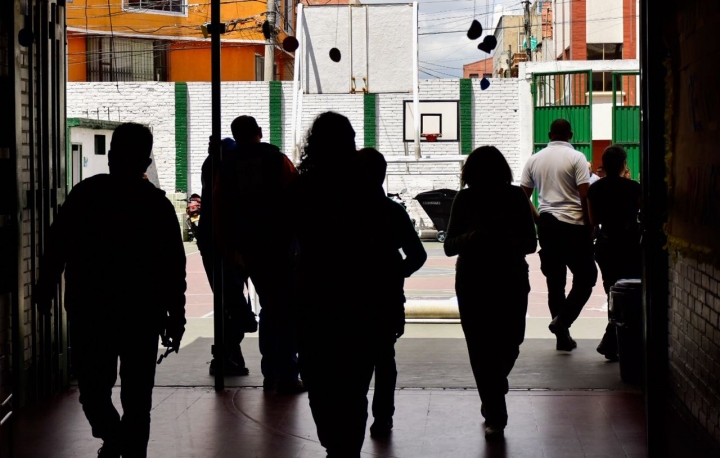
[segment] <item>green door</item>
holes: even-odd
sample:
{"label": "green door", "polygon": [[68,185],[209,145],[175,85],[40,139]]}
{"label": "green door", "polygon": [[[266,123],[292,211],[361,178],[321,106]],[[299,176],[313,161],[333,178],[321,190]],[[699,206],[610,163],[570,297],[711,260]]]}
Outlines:
{"label": "green door", "polygon": [[[546,146],[549,140],[548,135],[551,123],[560,117],[570,122],[574,134],[571,143],[576,149],[584,154],[591,161],[592,155],[592,71],[584,70],[583,71],[540,73],[534,74],[531,88],[534,102],[534,130],[533,134],[534,152],[538,152]],[[533,196],[533,201],[537,208],[537,191]]]}
{"label": "green door", "polygon": [[638,86],[639,80],[639,72],[614,72],[612,76],[613,103],[612,118],[612,143],[621,146],[628,152],[628,166],[633,180],[639,180],[640,176],[640,112]]}

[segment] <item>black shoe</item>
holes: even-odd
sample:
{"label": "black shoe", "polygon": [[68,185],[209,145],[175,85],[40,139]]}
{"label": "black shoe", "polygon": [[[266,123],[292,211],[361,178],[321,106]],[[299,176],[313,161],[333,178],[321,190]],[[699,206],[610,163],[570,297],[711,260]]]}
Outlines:
{"label": "black shoe", "polygon": [[269,378],[265,377],[263,381],[263,390],[266,391],[274,391],[276,387],[276,383],[274,379]]}
{"label": "black shoe", "polygon": [[307,389],[304,385],[299,379],[292,382],[278,383],[275,390],[278,395],[286,395],[299,394],[307,391]]}
{"label": "black shoe", "polygon": [[614,362],[618,361],[619,359],[618,355],[616,350],[612,350],[604,346],[603,342],[601,342],[599,346],[596,349],[597,352],[602,355],[608,360]]}
{"label": "black shoe", "polygon": [[551,332],[556,335],[557,342],[556,343],[556,351],[571,351],[577,347],[577,343],[574,341],[570,335],[568,328],[563,325],[559,320],[559,316],[553,319],[548,327]]}
{"label": "black shoe", "polygon": [[485,436],[486,440],[491,441],[502,440],[504,437],[504,427],[492,426],[486,426],[485,432]]}
{"label": "black shoe", "polygon": [[376,418],[370,428],[371,436],[376,438],[380,437],[384,437],[388,436],[391,432],[393,428],[393,421],[392,416],[388,418]]}
{"label": "black shoe", "polygon": [[98,458],[120,458],[121,454],[119,448],[111,444],[104,443],[102,447],[98,450],[97,454]]}
{"label": "black shoe", "polygon": [[[226,360],[225,365],[225,376],[245,376],[249,375],[249,371],[246,367],[238,365],[238,364],[231,360]],[[213,359],[210,364],[209,370],[209,374],[214,377],[215,373],[215,360]]]}

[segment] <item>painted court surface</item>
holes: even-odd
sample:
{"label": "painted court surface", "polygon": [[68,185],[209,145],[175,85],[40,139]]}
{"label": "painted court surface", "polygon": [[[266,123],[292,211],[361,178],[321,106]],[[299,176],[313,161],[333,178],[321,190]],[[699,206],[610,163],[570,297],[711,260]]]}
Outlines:
{"label": "painted court surface", "polygon": [[[455,258],[446,257],[439,242],[424,243],[429,258],[422,269],[405,282],[405,289],[408,303],[445,303],[452,300],[456,305],[454,288],[455,270]],[[211,289],[204,270],[201,258],[194,243],[186,243],[187,261],[187,318],[212,318],[213,302]],[[540,257],[536,253],[527,257],[530,271],[531,292],[529,296],[528,318],[550,318],[547,302],[547,289],[544,276],[540,270]],[[598,279],[592,295],[582,312],[580,318],[607,318],[607,301],[602,285],[601,276],[598,272]],[[568,271],[567,291],[571,290],[572,274]]]}

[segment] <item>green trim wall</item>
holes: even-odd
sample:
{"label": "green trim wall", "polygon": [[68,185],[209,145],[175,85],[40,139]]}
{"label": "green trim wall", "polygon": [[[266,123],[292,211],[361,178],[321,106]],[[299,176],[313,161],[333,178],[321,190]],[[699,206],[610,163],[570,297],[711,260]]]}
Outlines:
{"label": "green trim wall", "polygon": [[376,148],[377,142],[377,95],[369,93],[364,95],[363,105],[364,103],[364,147],[369,148]]}
{"label": "green trim wall", "polygon": [[180,189],[184,192],[188,192],[188,96],[187,83],[179,82],[175,84],[175,144],[176,148],[175,157],[175,188]]}
{"label": "green trim wall", "polygon": [[377,148],[377,94],[365,94],[363,97],[363,113],[364,123],[363,127],[365,132],[365,148]]}
{"label": "green trim wall", "polygon": [[460,100],[459,104],[460,118],[460,144],[461,154],[470,154],[473,150],[472,127],[473,122],[472,115],[472,79],[465,78],[460,80]]}
{"label": "green trim wall", "polygon": [[269,142],[282,150],[283,144],[282,138],[283,134],[282,109],[282,81],[270,81],[269,88],[270,93],[269,98],[270,128],[270,135]]}

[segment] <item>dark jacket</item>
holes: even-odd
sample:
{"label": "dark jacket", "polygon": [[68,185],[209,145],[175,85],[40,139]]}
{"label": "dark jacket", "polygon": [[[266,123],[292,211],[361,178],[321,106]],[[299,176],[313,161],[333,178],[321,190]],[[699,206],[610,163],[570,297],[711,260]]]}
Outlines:
{"label": "dark jacket", "polygon": [[502,275],[511,272],[527,272],[526,255],[534,252],[538,244],[529,200],[521,188],[509,185],[503,185],[499,187],[462,189],[457,195],[453,203],[444,249],[447,256],[458,255],[457,271],[481,271],[485,273]]}
{"label": "dark jacket", "polygon": [[379,322],[393,304],[398,305],[397,288],[401,273],[397,243],[384,223],[388,208],[386,198],[368,193],[367,180],[355,158],[349,155],[331,166],[319,165],[301,174],[292,188],[292,223],[300,248],[297,285],[299,312],[315,326],[328,329],[365,329]]}
{"label": "dark jacket", "polygon": [[112,175],[100,174],[82,181],[72,189],[51,227],[48,242],[41,261],[41,273],[36,291],[39,298],[51,296],[64,270],[65,274],[65,306],[70,317],[98,319],[104,322],[135,316],[138,323],[150,323],[160,331],[169,323],[175,326],[185,325],[186,262],[180,226],[173,206],[162,191],[145,179],[121,180]]}

